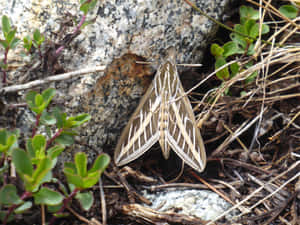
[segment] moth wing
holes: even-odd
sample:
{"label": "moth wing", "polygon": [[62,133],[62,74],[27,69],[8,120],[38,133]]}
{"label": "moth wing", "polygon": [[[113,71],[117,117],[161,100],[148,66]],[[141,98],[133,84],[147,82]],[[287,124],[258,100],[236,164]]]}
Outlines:
{"label": "moth wing", "polygon": [[148,150],[151,146],[157,142],[159,138],[159,134],[157,125],[158,117],[158,109],[160,105],[161,98],[157,97],[154,90],[153,84],[152,82],[144,96],[142,98],[137,108],[131,117],[129,121],[124,129],[118,142],[114,154],[114,160],[117,166],[121,166],[130,162],[134,160],[140,156]]}
{"label": "moth wing", "polygon": [[195,117],[188,97],[184,95],[185,93],[176,70],[176,67],[173,72],[170,76],[171,80],[170,86],[172,91],[172,98],[169,102],[169,126],[167,134],[167,138],[168,142],[171,147],[182,160],[197,171],[202,172],[206,165],[206,156],[205,147],[199,130],[196,124]]}

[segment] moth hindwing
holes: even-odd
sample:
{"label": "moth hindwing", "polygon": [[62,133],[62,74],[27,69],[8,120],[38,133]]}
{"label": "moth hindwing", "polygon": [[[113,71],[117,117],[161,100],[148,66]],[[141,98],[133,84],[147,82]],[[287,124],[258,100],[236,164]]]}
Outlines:
{"label": "moth hindwing", "polygon": [[159,141],[164,157],[168,160],[170,148],[174,150],[179,157],[187,164],[201,173],[204,169],[206,164],[206,154],[204,144],[198,128],[196,126],[195,117],[189,100],[185,93],[179,78],[176,67],[174,50],[170,49],[170,54],[159,68],[150,86],[145,94],[142,98],[139,104],[122,133],[114,153],[114,160],[117,166],[121,166],[134,160],[143,154],[158,141]]}

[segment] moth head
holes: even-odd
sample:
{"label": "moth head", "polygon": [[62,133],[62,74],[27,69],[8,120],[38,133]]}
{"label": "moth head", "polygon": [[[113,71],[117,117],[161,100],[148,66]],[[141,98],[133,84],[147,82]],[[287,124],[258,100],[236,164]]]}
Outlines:
{"label": "moth head", "polygon": [[172,60],[174,63],[176,60],[176,50],[175,46],[171,46],[167,48],[165,52],[166,56],[165,55],[166,60]]}

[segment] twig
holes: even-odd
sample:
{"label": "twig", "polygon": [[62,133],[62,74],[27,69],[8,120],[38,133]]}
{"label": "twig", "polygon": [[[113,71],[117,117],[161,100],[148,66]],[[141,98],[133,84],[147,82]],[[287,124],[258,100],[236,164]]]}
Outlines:
{"label": "twig", "polygon": [[129,201],[131,202],[135,202],[135,198],[139,199],[142,202],[148,205],[151,205],[151,202],[147,199],[139,194],[130,186],[125,178],[116,167],[114,169],[121,182],[128,194]]}
{"label": "twig", "polygon": [[[184,188],[201,189],[207,189],[209,188],[205,185],[201,184],[181,183],[171,183],[169,184],[156,185],[148,186],[142,186],[143,188],[148,189],[151,191],[155,191],[160,189],[169,188],[178,188],[182,187]],[[218,185],[219,184],[215,185],[214,186],[214,187],[219,189],[226,188],[228,187],[222,184]],[[241,182],[239,181],[235,181],[230,184],[232,185],[240,185]]]}
{"label": "twig", "polygon": [[[273,192],[268,195],[253,205],[249,208],[250,210],[254,208],[260,204],[264,201],[271,197],[281,190],[284,187],[292,181],[299,177],[300,177],[300,172],[299,172],[291,178],[280,186],[280,187]],[[274,180],[272,178],[272,180],[261,186],[261,187],[266,188],[266,186],[267,186],[271,185]],[[237,216],[239,217],[243,215],[245,214],[243,213],[239,215]],[[298,163],[299,165],[300,161],[299,161],[294,164]]]}
{"label": "twig", "polygon": [[[233,205],[234,205],[234,202],[228,197],[220,190],[217,190],[216,187],[210,184],[200,177],[194,172],[193,171],[191,172],[193,176],[204,184],[210,189],[221,197],[228,202]],[[248,209],[244,208],[246,207],[241,206],[237,207],[243,212],[248,212]]]}
{"label": "twig", "polygon": [[126,167],[123,167],[120,171],[122,175],[128,177],[126,176],[130,176],[142,182],[152,183],[156,183],[159,182],[155,179],[151,177],[147,176],[139,171],[134,170],[130,167],[128,166],[124,166]]}
{"label": "twig", "polygon": [[198,225],[206,223],[202,220],[198,218],[181,214],[170,212],[160,212],[144,206],[137,204],[129,204],[127,205],[123,205],[122,208],[122,212],[125,214],[135,218],[135,219],[139,218],[149,222],[153,224],[157,224],[163,222],[165,222],[162,224],[166,224],[167,222],[179,224],[187,224],[194,225],[192,224]]}
{"label": "twig", "polygon": [[45,222],[45,206],[43,203],[41,206],[41,215],[42,225],[43,225],[47,224]]}
{"label": "twig", "polygon": [[270,175],[271,173],[269,171],[261,169],[261,168],[254,166],[256,165],[248,164],[248,163],[233,159],[229,158],[223,158],[224,161],[227,161],[228,164],[233,165],[238,167],[242,167],[247,168],[247,169],[260,174],[266,175]]}
{"label": "twig", "polygon": [[29,82],[25,84],[14,85],[6,87],[0,89],[0,93],[6,93],[15,92],[19,91],[24,90],[38,86],[52,82],[65,80],[68,79],[84,74],[97,72],[104,71],[105,67],[106,66],[97,66],[97,67],[85,69],[80,70],[66,73],[57,75],[50,76],[42,80],[37,80]]}
{"label": "twig", "polygon": [[249,121],[244,122],[233,134],[229,135],[219,147],[215,150],[213,152],[211,155],[211,157],[215,156],[221,152],[222,151],[224,151],[226,146],[227,146],[238,137],[247,130],[258,120],[259,116],[258,116],[255,118],[249,123]]}
{"label": "twig", "polygon": [[84,217],[80,215],[74,210],[69,206],[65,207],[75,216],[81,221],[82,221],[87,224],[90,224],[90,221]]}
{"label": "twig", "polygon": [[99,182],[100,198],[101,203],[102,217],[102,224],[105,225],[107,224],[107,215],[106,206],[105,195],[103,190],[103,186],[101,177],[99,178]]}
{"label": "twig", "polygon": [[[216,221],[222,218],[233,210],[234,210],[246,202],[254,196],[263,189],[265,188],[265,185],[268,185],[272,183],[276,180],[283,176],[295,168],[300,164],[300,161],[297,161],[292,165],[285,171],[272,179],[264,185],[260,187],[254,191],[244,199],[236,204],[232,207],[226,211],[224,212],[216,218],[208,223],[207,225],[211,225]],[[236,217],[240,217],[242,214],[241,214]],[[300,172],[299,173],[300,175]]]}

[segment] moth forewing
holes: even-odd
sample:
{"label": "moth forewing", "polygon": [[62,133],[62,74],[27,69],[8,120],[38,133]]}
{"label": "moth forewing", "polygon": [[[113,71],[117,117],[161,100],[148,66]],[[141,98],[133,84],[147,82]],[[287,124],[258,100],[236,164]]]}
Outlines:
{"label": "moth forewing", "polygon": [[[180,157],[185,162],[196,170],[200,172],[204,170],[206,163],[206,154],[204,144],[199,130],[196,126],[196,123],[193,111],[189,101],[187,97],[182,97],[179,101],[175,103],[171,103],[170,114],[173,118],[170,123],[170,129],[176,130],[173,135],[170,135],[170,144],[172,148]],[[176,138],[176,142],[171,138]]]}
{"label": "moth forewing", "polygon": [[205,148],[199,130],[196,125],[195,117],[189,100],[184,91],[177,72],[174,55],[170,55],[170,58],[165,61],[159,68],[151,84],[146,93],[141,100],[137,108],[123,131],[116,148],[114,158],[116,165],[120,166],[130,162],[139,157],[159,140],[165,159],[169,158],[169,151],[171,147],[182,160],[196,170],[200,172],[204,170],[206,163],[206,157]]}
{"label": "moth forewing", "polygon": [[[153,86],[154,85],[150,84],[149,88],[142,98],[137,108],[131,117],[128,123],[125,127],[118,142],[117,146],[114,153],[114,160],[117,166],[121,166],[130,162],[134,160],[140,156],[150,148],[159,138],[157,131],[157,121],[155,121],[155,115],[153,115],[159,108],[160,101],[154,94],[153,90]],[[140,145],[141,147],[137,149],[136,146]],[[141,115],[143,115],[143,119],[141,122]]]}
{"label": "moth forewing", "polygon": [[[199,130],[196,125],[195,117],[189,100],[185,93],[179,78],[176,67],[172,67],[172,73],[170,70],[170,83],[173,82],[173,84],[170,91],[172,95],[169,101],[170,108],[169,109],[170,122],[169,125],[169,143],[171,147],[177,154],[181,159],[196,170],[200,172],[204,170],[206,163],[206,154],[204,144]],[[179,99],[176,102],[175,99]]]}

